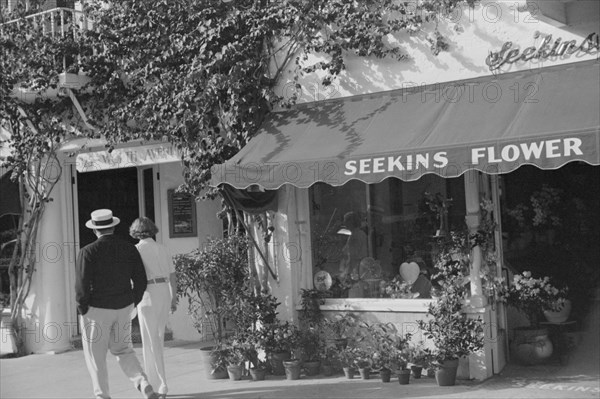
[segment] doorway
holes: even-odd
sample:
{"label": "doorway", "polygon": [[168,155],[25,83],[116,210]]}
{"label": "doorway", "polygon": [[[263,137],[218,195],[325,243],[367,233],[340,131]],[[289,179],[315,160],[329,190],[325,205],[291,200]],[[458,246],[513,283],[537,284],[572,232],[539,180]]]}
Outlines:
{"label": "doorway", "polygon": [[140,206],[138,184],[138,172],[136,167],[83,173],[77,173],[78,218],[80,247],[81,248],[97,239],[92,231],[84,225],[90,218],[91,212],[97,209],[107,208],[112,210],[114,216],[120,218],[121,222],[115,229],[115,233],[121,237],[129,240],[133,243],[138,242],[129,236],[128,229],[131,224],[140,214]]}

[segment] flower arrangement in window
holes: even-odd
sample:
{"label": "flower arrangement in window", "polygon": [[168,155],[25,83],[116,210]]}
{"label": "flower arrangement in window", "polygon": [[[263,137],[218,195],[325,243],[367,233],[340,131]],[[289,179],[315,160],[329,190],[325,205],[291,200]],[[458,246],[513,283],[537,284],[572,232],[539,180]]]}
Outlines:
{"label": "flower arrangement in window", "polygon": [[558,207],[562,202],[562,198],[563,190],[544,184],[540,189],[532,193],[530,200],[534,214],[532,221],[533,226],[538,228],[560,226],[561,224]]}
{"label": "flower arrangement in window", "polygon": [[347,296],[350,289],[355,285],[361,281],[358,273],[350,273],[343,276],[334,276],[332,285],[330,289],[332,297],[336,298],[342,298]]}
{"label": "flower arrangement in window", "polygon": [[530,271],[524,271],[523,273],[514,275],[512,284],[501,293],[502,300],[526,314],[533,327],[537,327],[539,320],[539,315],[544,311],[557,311],[561,310],[565,303],[568,291],[567,287],[560,289],[550,284],[550,277],[533,278]]}
{"label": "flower arrangement in window", "polygon": [[399,276],[396,276],[392,281],[388,282],[385,288],[385,294],[391,298],[399,298],[410,299],[418,297],[420,293],[414,293],[411,291],[412,285],[405,281]]}
{"label": "flower arrangement in window", "polygon": [[453,199],[451,198],[444,198],[439,192],[434,195],[428,192],[424,192],[424,198],[425,204],[428,206],[430,211],[435,214],[435,216],[439,223],[439,228],[435,235],[440,236],[444,236],[447,232],[447,220],[449,207],[451,206]]}

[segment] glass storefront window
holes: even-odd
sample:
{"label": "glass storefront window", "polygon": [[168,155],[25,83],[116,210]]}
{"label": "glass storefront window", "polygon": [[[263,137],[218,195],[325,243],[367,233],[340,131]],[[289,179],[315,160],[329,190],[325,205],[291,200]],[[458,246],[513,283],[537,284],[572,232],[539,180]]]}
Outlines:
{"label": "glass storefront window", "polygon": [[333,298],[431,298],[430,277],[433,271],[437,235],[447,233],[452,230],[465,230],[464,178],[446,179],[433,175],[427,175],[415,182],[405,182],[395,179],[387,179],[380,183],[368,185],[359,181],[351,181],[341,187],[334,187],[321,182],[310,187],[311,232],[313,263],[313,274],[316,288],[330,290]]}

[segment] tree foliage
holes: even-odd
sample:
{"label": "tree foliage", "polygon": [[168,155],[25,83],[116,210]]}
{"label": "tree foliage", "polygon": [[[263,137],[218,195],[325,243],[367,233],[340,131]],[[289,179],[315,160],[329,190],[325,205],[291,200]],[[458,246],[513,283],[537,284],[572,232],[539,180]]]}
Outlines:
{"label": "tree foliage", "polygon": [[[17,29],[4,36],[2,44],[6,68],[12,78],[7,90],[16,82],[24,82],[41,90],[56,85],[61,66],[51,61],[65,55],[72,61],[68,67],[73,72],[81,71],[91,78],[89,86],[78,94],[95,129],[86,133],[91,136],[104,136],[110,145],[135,139],[172,141],[182,152],[187,190],[197,195],[207,186],[211,166],[226,161],[244,146],[257,130],[265,114],[275,105],[289,106],[297,99],[294,95],[286,97],[275,92],[276,83],[288,69],[297,83],[300,75],[323,71],[322,83],[327,86],[346,68],[345,59],[349,54],[367,57],[393,57],[399,60],[407,57],[399,45],[389,39],[396,33],[422,34],[423,25],[454,9],[461,0],[428,0],[419,2],[330,0],[293,0],[275,1],[257,0],[153,1],[127,0],[118,2],[87,1],[85,13],[89,29],[80,29],[82,14],[75,14],[71,33],[62,37],[31,37]],[[36,57],[29,57],[25,48],[35,48]],[[324,57],[311,63],[313,53]]]}
{"label": "tree foliage", "polygon": [[[290,78],[295,90],[301,91],[300,76],[318,72],[323,85],[328,85],[345,70],[347,56],[405,59],[398,33],[423,35],[425,24],[435,32],[431,50],[435,53],[448,48],[436,28],[439,17],[459,6],[465,0],[421,0],[417,2],[333,0],[168,0],[157,1],[125,0],[117,2],[94,0],[84,2],[85,9],[80,12],[65,10],[46,10],[40,0],[21,1],[12,15],[0,14],[0,125],[10,133],[11,156],[3,162],[28,190],[29,211],[21,221],[20,240],[24,246],[35,246],[37,224],[42,216],[45,203],[51,200],[51,190],[61,176],[57,152],[62,143],[75,136],[105,138],[110,151],[114,145],[134,140],[168,140],[181,151],[186,191],[200,197],[208,186],[211,167],[227,160],[240,150],[256,132],[265,115],[275,106],[291,106],[297,95],[285,96],[274,90],[284,74]],[[64,73],[86,75],[90,82],[74,91],[86,116],[77,111],[71,97],[59,94]],[[27,250],[22,250],[17,268],[28,275],[19,291],[26,295],[35,264],[35,258],[26,259]],[[34,99],[26,93],[38,94]]]}

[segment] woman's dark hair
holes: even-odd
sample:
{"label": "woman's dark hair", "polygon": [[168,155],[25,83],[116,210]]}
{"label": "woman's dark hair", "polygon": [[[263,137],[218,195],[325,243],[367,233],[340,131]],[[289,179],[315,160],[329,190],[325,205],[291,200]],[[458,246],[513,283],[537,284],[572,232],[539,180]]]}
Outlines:
{"label": "woman's dark hair", "polygon": [[159,230],[156,226],[152,220],[146,217],[142,217],[135,220],[130,227],[129,232],[130,236],[136,239],[141,239],[153,237],[157,234]]}

